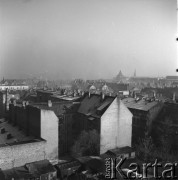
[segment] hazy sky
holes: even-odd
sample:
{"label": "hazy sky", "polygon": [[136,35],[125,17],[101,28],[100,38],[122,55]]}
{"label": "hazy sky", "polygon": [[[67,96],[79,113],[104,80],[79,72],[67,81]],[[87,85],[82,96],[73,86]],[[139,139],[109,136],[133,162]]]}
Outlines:
{"label": "hazy sky", "polygon": [[138,76],[155,76],[176,75],[175,70],[177,66],[176,29],[176,0],[0,0],[0,77],[17,78],[30,77],[30,75],[42,75],[51,78],[59,79],[68,78],[110,78],[116,75],[121,69],[124,75],[132,76],[136,68]]}

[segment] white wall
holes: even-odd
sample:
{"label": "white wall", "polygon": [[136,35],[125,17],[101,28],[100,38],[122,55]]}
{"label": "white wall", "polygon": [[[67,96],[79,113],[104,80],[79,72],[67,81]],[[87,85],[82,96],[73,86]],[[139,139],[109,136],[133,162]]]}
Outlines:
{"label": "white wall", "polygon": [[53,111],[49,110],[41,110],[41,138],[45,139],[47,142],[46,147],[47,159],[52,160],[54,160],[58,158],[58,118]]}
{"label": "white wall", "polygon": [[14,90],[28,90],[29,88],[29,86],[25,85],[19,86],[13,85],[15,86],[10,86],[6,85],[8,86],[4,85],[0,85],[0,90],[7,90],[5,89]]}
{"label": "white wall", "polygon": [[100,154],[105,153],[107,150],[112,149],[117,147],[130,146],[131,146],[132,132],[132,115],[130,111],[128,109],[122,102],[119,98],[115,98],[115,99],[111,104],[109,107],[102,116],[101,118],[101,122],[100,147]]}
{"label": "white wall", "polygon": [[0,147],[0,168],[3,170],[10,169],[16,167],[23,166],[24,164],[36,161],[44,160],[46,155],[45,150],[46,142],[44,141],[40,141],[38,142],[28,143],[24,143],[16,145]]}

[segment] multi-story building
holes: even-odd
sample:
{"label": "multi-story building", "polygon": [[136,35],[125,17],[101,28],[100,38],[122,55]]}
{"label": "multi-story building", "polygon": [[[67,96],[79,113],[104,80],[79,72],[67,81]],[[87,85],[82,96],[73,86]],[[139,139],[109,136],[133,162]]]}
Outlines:
{"label": "multi-story building", "polygon": [[0,89],[1,91],[5,91],[6,89],[11,90],[28,90],[29,88],[29,87],[25,82],[24,80],[5,80],[3,79],[0,83]]}
{"label": "multi-story building", "polygon": [[116,148],[118,147],[131,146],[132,132],[132,114],[124,104],[118,97],[107,96],[103,93],[102,95],[92,94],[88,93],[90,94],[86,94],[79,104],[77,104],[78,107],[74,116],[72,130],[73,128],[73,137],[77,137],[83,130],[89,131],[88,130],[96,129],[98,132],[100,136],[100,154],[105,153],[107,150]]}
{"label": "multi-story building", "polygon": [[132,145],[135,146],[139,139],[144,137],[145,135],[145,133],[149,133],[151,129],[153,121],[154,121],[162,108],[163,104],[160,102],[149,99],[144,99],[134,98],[128,97],[130,98],[126,98],[122,99],[122,103],[128,108],[133,115],[132,132]]}

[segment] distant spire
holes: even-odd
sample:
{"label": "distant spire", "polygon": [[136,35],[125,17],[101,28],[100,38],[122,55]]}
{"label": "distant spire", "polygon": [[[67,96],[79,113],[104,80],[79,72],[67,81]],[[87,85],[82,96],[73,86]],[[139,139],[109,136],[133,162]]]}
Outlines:
{"label": "distant spire", "polygon": [[136,69],[134,72],[134,77],[136,77]]}
{"label": "distant spire", "polygon": [[121,71],[121,69],[118,75],[119,77],[123,77],[123,75]]}

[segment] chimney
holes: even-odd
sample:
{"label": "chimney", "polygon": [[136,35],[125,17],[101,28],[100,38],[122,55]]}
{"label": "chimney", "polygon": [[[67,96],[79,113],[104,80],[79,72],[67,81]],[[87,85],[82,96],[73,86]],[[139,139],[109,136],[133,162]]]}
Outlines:
{"label": "chimney", "polygon": [[28,103],[30,102],[26,101],[26,106],[30,104]]}
{"label": "chimney", "polygon": [[82,91],[82,96],[84,96],[84,91]]}
{"label": "chimney", "polygon": [[26,105],[25,101],[23,101],[22,104],[23,107],[27,106]]}
{"label": "chimney", "polygon": [[91,94],[89,90],[89,99],[91,96]]}
{"label": "chimney", "polygon": [[135,92],[134,97],[136,100],[137,98],[137,94]]}
{"label": "chimney", "polygon": [[102,93],[102,100],[106,99],[105,98],[105,93]]}
{"label": "chimney", "polygon": [[52,103],[51,100],[48,100],[48,107],[52,107]]}
{"label": "chimney", "polygon": [[135,96],[135,92],[133,90],[132,95],[133,99]]}
{"label": "chimney", "polygon": [[13,103],[14,106],[16,106],[16,100],[14,100]]}
{"label": "chimney", "polygon": [[173,96],[173,101],[176,101],[176,95],[174,91]]}

